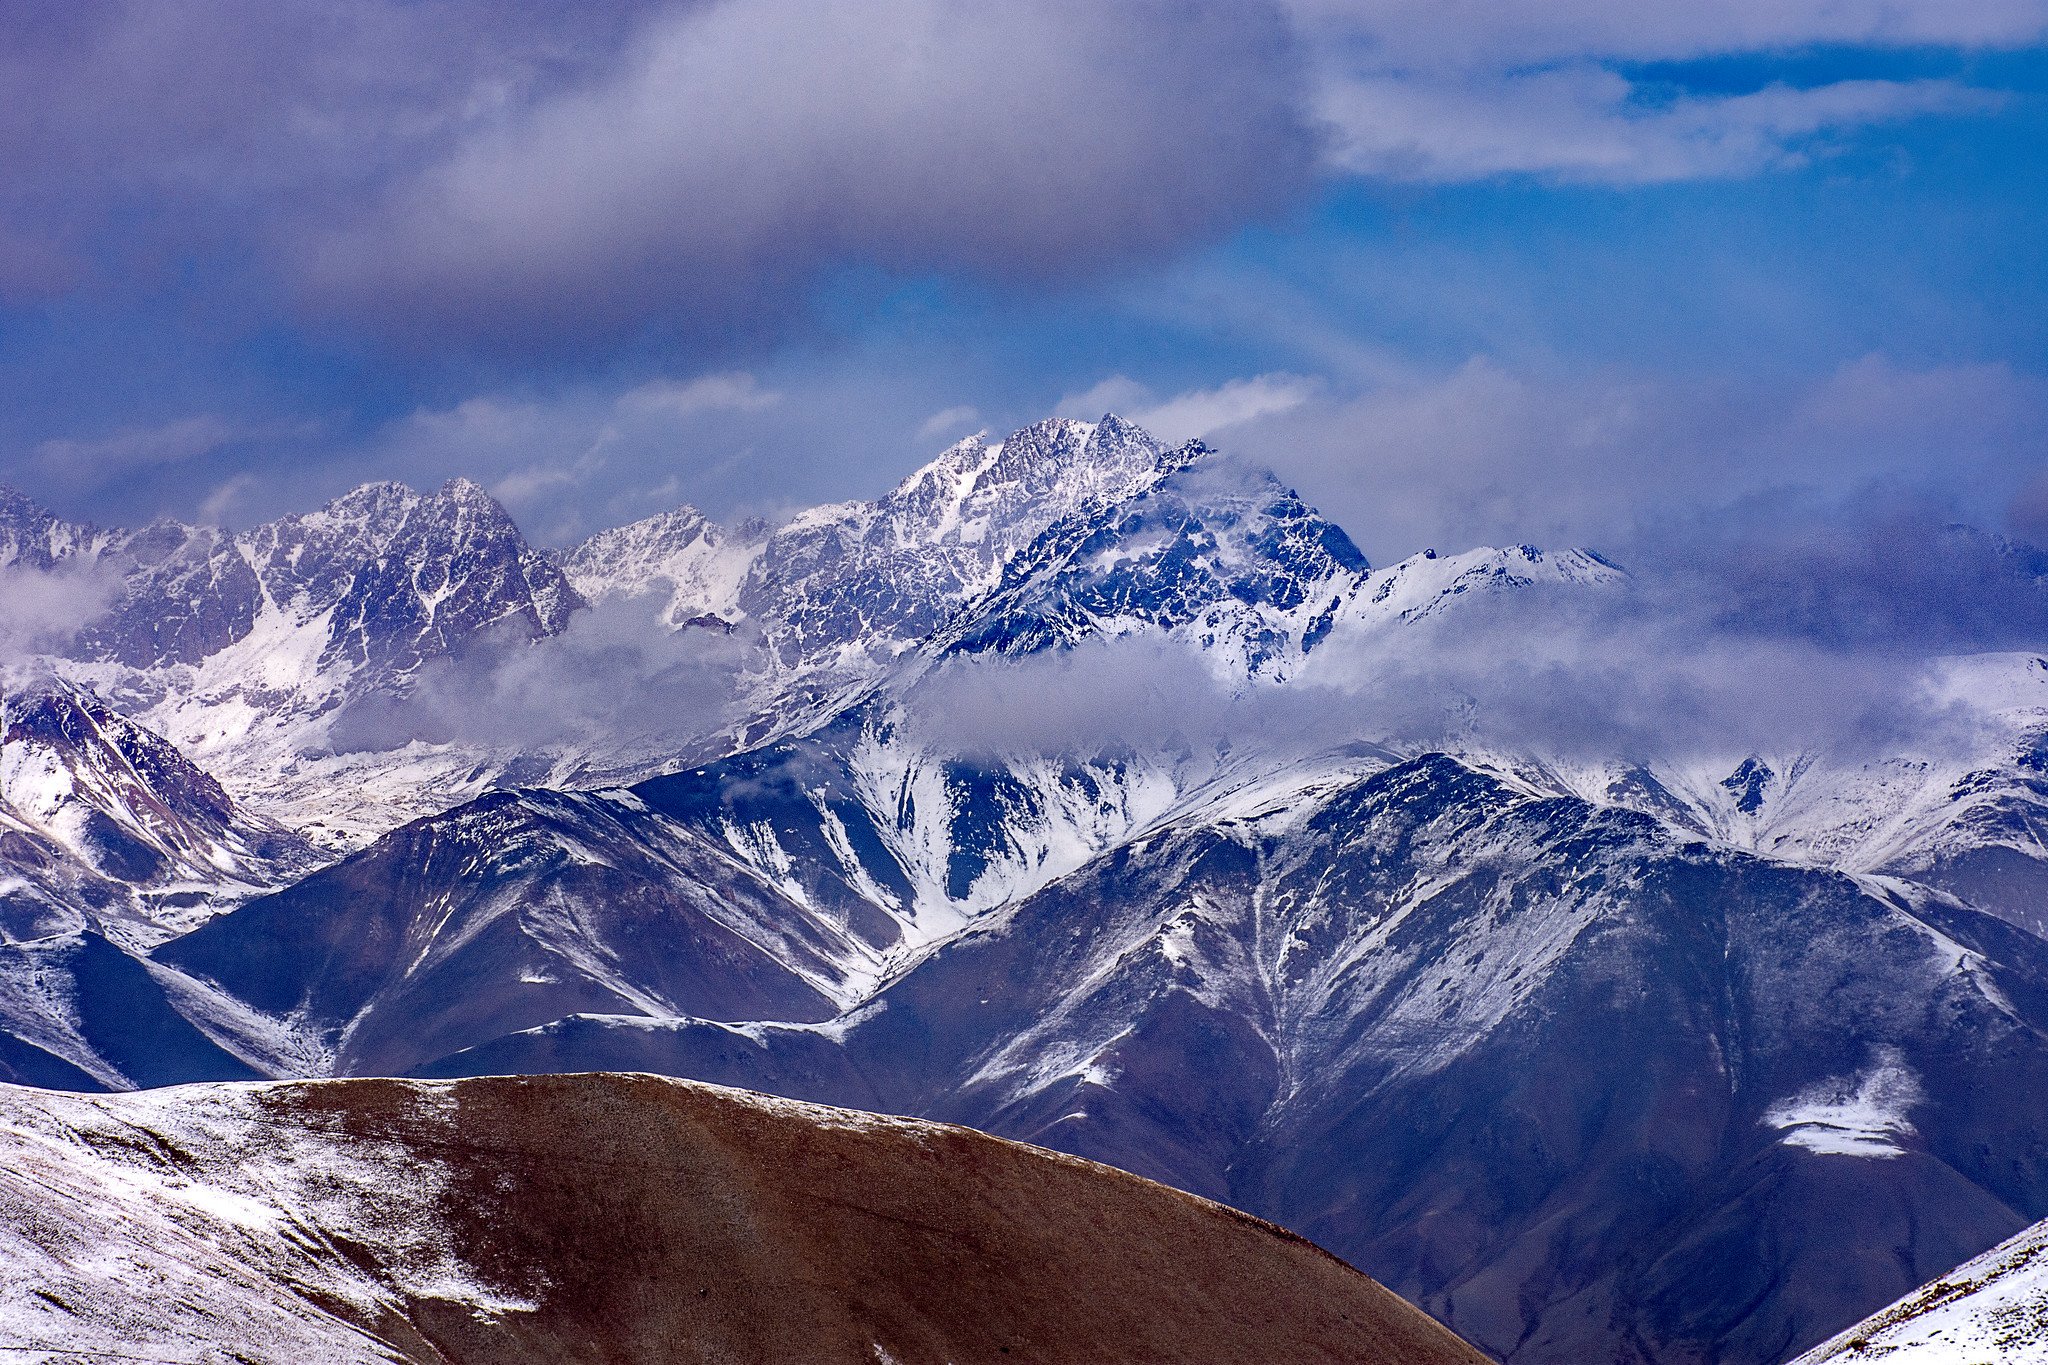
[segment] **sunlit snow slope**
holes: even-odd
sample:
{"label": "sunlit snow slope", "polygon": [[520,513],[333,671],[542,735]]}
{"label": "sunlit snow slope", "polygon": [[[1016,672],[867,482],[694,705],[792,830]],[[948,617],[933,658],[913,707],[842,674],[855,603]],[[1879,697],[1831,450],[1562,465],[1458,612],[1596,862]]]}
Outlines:
{"label": "sunlit snow slope", "polygon": [[1895,1365],[2041,1365],[2048,1360],[2048,1224],[2036,1224],[1861,1322],[1802,1357],[1793,1365],[1852,1365],[1880,1361]]}

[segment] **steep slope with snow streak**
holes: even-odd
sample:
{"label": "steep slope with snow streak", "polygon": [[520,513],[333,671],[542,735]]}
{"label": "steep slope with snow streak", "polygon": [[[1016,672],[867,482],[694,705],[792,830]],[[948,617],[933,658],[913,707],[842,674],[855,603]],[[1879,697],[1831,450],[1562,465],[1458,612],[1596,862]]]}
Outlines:
{"label": "steep slope with snow streak", "polygon": [[305,840],[239,806],[211,776],[197,768],[166,740],[115,712],[95,695],[74,686],[47,680],[0,695],[0,941],[23,941],[93,925],[145,946],[174,935],[227,906],[309,869],[319,860]]}

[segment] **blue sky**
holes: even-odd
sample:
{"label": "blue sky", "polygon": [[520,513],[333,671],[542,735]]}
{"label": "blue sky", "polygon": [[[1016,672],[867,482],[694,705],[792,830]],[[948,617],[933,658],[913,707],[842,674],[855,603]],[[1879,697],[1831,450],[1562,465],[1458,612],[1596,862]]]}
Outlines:
{"label": "blue sky", "polygon": [[1118,6],[891,0],[828,19],[792,0],[546,6],[467,0],[370,0],[352,7],[199,0],[172,6],[92,2],[56,20],[9,11],[0,75],[24,95],[0,127],[0,475],[65,514],[118,522],[164,514],[239,524],[308,506],[367,478],[479,478],[542,540],[560,541],[686,500],[728,518],[877,492],[960,434],[1108,406],[1273,465],[1347,525],[1374,559],[1492,539],[1625,545],[1679,519],[1908,499],[1992,528],[2048,536],[2048,1],[1688,4],[1137,0]]}

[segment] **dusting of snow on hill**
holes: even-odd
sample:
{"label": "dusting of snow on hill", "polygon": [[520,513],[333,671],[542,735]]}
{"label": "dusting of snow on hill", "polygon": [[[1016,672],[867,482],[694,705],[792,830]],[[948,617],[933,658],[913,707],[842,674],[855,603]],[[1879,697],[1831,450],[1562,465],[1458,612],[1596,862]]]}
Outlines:
{"label": "dusting of snow on hill", "polygon": [[1798,1358],[1792,1365],[1853,1365],[1881,1361],[1889,1365],[2048,1365],[2048,1222],[2027,1229]]}
{"label": "dusting of snow on hill", "polygon": [[38,1361],[289,1362],[294,1365],[544,1365],[575,1359],[668,1360],[683,1347],[712,1360],[1389,1359],[1412,1365],[1479,1365],[1483,1357],[1382,1287],[1305,1242],[1226,1208],[1102,1167],[957,1128],[640,1075],[587,1075],[439,1083],[377,1080],[301,1085],[197,1085],[119,1097],[81,1097],[0,1086],[0,1353]]}

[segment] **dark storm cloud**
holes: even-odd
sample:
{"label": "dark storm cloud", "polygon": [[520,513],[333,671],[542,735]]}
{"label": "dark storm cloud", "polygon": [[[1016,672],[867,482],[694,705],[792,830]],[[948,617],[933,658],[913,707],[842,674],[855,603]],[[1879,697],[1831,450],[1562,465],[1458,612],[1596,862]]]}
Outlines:
{"label": "dark storm cloud", "polygon": [[525,102],[603,68],[622,42],[635,6],[605,2],[562,9],[537,3],[491,4],[481,0],[370,0],[344,5],[305,0],[80,0],[59,6],[14,0],[0,6],[0,84],[9,94],[0,104],[0,211],[7,220],[0,266],[25,261],[39,269],[0,270],[0,284],[96,265],[103,277],[148,272],[185,252],[222,248],[242,255],[265,245],[301,216],[322,216]]}
{"label": "dark storm cloud", "polygon": [[460,340],[508,349],[614,340],[654,324],[701,339],[778,328],[824,270],[847,264],[1005,280],[1066,279],[1171,251],[1287,205],[1314,174],[1460,180],[1533,170],[1630,182],[1744,173],[1796,160],[1802,138],[1976,100],[1939,82],[1849,81],[1678,103],[1650,118],[1612,62],[1825,44],[2009,46],[2038,40],[2048,23],[2045,0],[1986,3],[1737,3],[1647,9],[1617,0],[1451,7],[1400,0],[1005,0],[883,0],[856,6],[785,0],[358,0],[0,1],[0,297],[38,297],[91,278],[149,278],[197,252],[239,267],[253,256],[288,278],[245,281],[260,303],[279,285],[426,348]]}
{"label": "dark storm cloud", "polygon": [[1286,22],[1268,7],[1231,0],[1151,0],[1104,6],[1037,0],[991,6],[948,0],[821,6],[782,0],[577,5],[401,0],[197,0],[171,5],[93,0],[63,7],[11,2],[0,9],[0,289],[21,299],[87,279],[148,284],[185,258],[217,259],[258,297],[286,288],[317,318],[337,313],[416,346],[566,349],[658,328],[694,340],[780,326],[823,272],[842,264],[1003,280],[1067,279],[1183,246],[1285,202],[1306,181],[1316,149],[1294,106],[1300,82]]}
{"label": "dark storm cloud", "polygon": [[512,346],[630,333],[646,324],[701,337],[769,324],[829,267],[847,264],[1005,280],[1058,280],[1169,251],[1283,203],[1306,182],[1316,150],[1295,106],[1296,76],[1288,31],[1274,12],[1239,0],[1151,0],[1115,5],[907,0],[860,6],[820,6],[796,0],[734,0],[662,16],[638,33],[616,71],[480,134],[397,187],[346,229],[315,242],[305,262],[317,298],[386,326]]}

